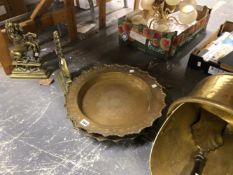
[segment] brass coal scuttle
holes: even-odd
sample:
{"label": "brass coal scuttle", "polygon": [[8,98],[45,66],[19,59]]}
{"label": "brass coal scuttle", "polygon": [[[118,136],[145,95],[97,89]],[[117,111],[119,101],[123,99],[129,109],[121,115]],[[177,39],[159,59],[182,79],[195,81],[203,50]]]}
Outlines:
{"label": "brass coal scuttle", "polygon": [[153,147],[151,152],[150,165],[152,175],[216,175],[229,175],[233,174],[233,94],[233,74],[224,74],[220,75],[210,76],[199,83],[189,96],[180,99],[174,102],[170,107],[168,111],[168,118],[161,128],[154,142]]}

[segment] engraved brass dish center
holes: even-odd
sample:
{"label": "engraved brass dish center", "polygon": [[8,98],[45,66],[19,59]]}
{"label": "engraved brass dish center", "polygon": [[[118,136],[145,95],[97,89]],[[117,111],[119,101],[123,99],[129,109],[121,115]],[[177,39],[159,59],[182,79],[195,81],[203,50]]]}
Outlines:
{"label": "engraved brass dish center", "polygon": [[[79,104],[82,111],[89,119],[103,125],[114,126],[126,126],[126,127],[139,122],[143,122],[145,113],[148,116],[150,109],[150,101],[152,94],[148,86],[143,80],[131,75],[126,75],[122,73],[116,72],[111,72],[109,73],[105,73],[98,76],[94,79],[90,80],[81,90],[82,93],[79,94],[81,104]],[[96,79],[101,80],[96,82]]]}

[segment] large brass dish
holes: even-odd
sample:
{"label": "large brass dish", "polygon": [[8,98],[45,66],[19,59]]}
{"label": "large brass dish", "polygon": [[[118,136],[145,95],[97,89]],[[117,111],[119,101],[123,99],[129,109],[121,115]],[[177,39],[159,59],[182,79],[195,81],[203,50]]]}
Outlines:
{"label": "large brass dish", "polygon": [[191,126],[197,119],[199,109],[202,108],[214,114],[218,117],[227,122],[228,124],[223,134],[223,145],[214,151],[210,151],[207,155],[207,160],[203,170],[203,175],[233,175],[233,134],[232,130],[233,118],[233,74],[225,74],[223,75],[217,75],[209,77],[200,82],[190,95],[174,102],[170,107],[167,120],[161,128],[154,142],[151,154],[150,162],[151,174],[154,175],[189,175],[191,172],[194,165],[194,154],[196,154],[197,148],[193,139],[193,136],[191,132]]}
{"label": "large brass dish", "polygon": [[143,129],[152,125],[154,120],[161,116],[161,112],[165,105],[165,95],[162,90],[162,88],[155,79],[139,69],[126,66],[112,65],[105,65],[103,66],[98,66],[84,72],[72,82],[66,99],[67,103],[68,114],[73,123],[75,128],[81,128],[85,130],[89,133],[101,135],[105,137],[114,136],[122,137],[128,135],[138,133]]}

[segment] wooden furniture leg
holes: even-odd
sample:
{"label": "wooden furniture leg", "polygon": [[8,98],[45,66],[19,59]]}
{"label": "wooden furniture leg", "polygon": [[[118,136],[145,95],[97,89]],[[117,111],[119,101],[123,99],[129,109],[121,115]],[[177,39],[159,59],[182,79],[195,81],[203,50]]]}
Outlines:
{"label": "wooden furniture leg", "polygon": [[135,0],[134,3],[134,10],[140,9],[139,8],[139,6],[140,0]]}
{"label": "wooden furniture leg", "polygon": [[[75,17],[74,0],[64,0],[64,8],[53,12],[45,13],[47,12],[49,7],[55,1],[53,0],[40,0],[39,4],[38,4],[30,17],[30,19],[23,24],[27,27],[29,23],[35,23],[35,21],[38,17],[40,22],[41,23],[45,23],[43,22],[44,16],[49,16],[46,14],[54,14],[50,20],[52,21],[50,24],[54,25],[60,22],[61,22],[60,19],[63,20],[64,16],[66,20],[66,24],[68,25],[68,29],[70,40],[73,41],[76,39],[77,39],[77,30]],[[42,28],[41,24],[40,25],[41,26],[36,26],[34,30],[35,30],[39,29],[37,28]],[[33,30],[29,30],[29,31],[33,31]],[[55,16],[58,15],[59,13],[59,16]]]}
{"label": "wooden furniture leg", "polygon": [[64,0],[64,2],[66,10],[66,16],[68,27],[69,34],[70,38],[71,41],[75,41],[77,38],[77,29],[75,16],[74,1],[75,0]]}
{"label": "wooden furniture leg", "polygon": [[124,0],[124,8],[128,8],[128,1],[126,0]]}
{"label": "wooden furniture leg", "polygon": [[33,19],[33,21],[36,17],[41,16],[45,13],[46,13],[49,7],[54,0],[40,0],[39,4],[38,4],[32,13],[30,17],[30,19]]}
{"label": "wooden furniture leg", "polygon": [[93,0],[88,0],[90,6],[90,10],[92,18],[92,21],[95,22],[95,9],[94,5]]}
{"label": "wooden furniture leg", "polygon": [[7,41],[5,34],[6,36],[6,33],[1,31],[0,29],[0,53],[1,53],[0,57],[0,61],[4,70],[7,75],[10,75],[12,71],[12,60],[10,54],[10,52],[8,48],[8,39]]}
{"label": "wooden furniture leg", "polygon": [[99,28],[101,29],[106,27],[106,0],[99,0]]}

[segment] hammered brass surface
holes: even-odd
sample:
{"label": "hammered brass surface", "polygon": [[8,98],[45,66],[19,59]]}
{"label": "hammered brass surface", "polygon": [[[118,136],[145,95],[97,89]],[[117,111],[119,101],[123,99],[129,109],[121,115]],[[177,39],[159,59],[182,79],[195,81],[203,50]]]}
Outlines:
{"label": "hammered brass surface", "polygon": [[205,101],[199,104],[201,105],[201,106],[208,111],[209,111],[215,114],[224,120],[232,124],[233,124],[232,116],[233,114],[233,79],[232,74],[228,74],[230,75],[217,76],[213,76],[206,81],[202,81],[193,91],[190,95],[196,98],[194,99],[200,100],[198,99]]}
{"label": "hammered brass surface", "polygon": [[201,153],[203,153],[203,155],[211,151],[213,151],[223,145],[223,141],[222,134],[224,131],[226,127],[227,123],[223,120],[212,113],[209,112],[203,109],[201,109],[200,112],[200,119],[195,123],[191,126],[192,130],[193,139],[195,142]]}
{"label": "hammered brass surface", "polygon": [[149,85],[141,79],[137,77],[118,72],[111,72],[105,73],[99,75],[94,79],[87,82],[88,85],[84,86],[81,90],[82,93],[77,97],[81,102],[80,106],[83,113],[91,120],[97,123],[102,125],[113,126],[123,126],[127,127],[131,125],[137,124],[139,122],[143,122],[144,118],[149,115],[148,110],[150,106],[152,95]]}
{"label": "hammered brass surface", "polygon": [[[152,125],[153,121],[161,115],[161,112],[165,104],[164,100],[165,96],[160,85],[156,81],[155,79],[151,77],[146,73],[137,69],[126,66],[121,66],[117,65],[107,66],[102,66],[96,67],[84,73],[73,82],[69,90],[67,101],[68,114],[75,125],[75,127],[80,127],[86,130],[90,133],[94,133],[102,135],[105,137],[110,136],[118,136],[122,137],[126,135],[138,133],[143,129]],[[83,125],[82,120],[89,124],[87,126]]]}
{"label": "hammered brass surface", "polygon": [[[194,158],[198,151],[198,146],[195,141],[192,131],[192,126],[199,121],[200,111],[204,109],[214,114],[210,116],[215,116],[222,120],[219,124],[224,121],[228,123],[227,127],[225,127],[223,134],[222,132],[223,145],[205,155],[207,160],[202,173],[204,175],[228,175],[233,174],[233,134],[232,130],[233,114],[233,74],[224,74],[220,75],[210,76],[199,83],[190,95],[174,102],[169,108],[167,120],[161,128],[154,142],[151,154],[150,162],[151,174],[154,175],[187,175],[191,173],[195,161]],[[204,138],[203,133],[208,141],[209,137],[207,132],[202,132],[200,136]],[[210,126],[206,126],[207,128],[211,128]],[[213,120],[206,118],[209,120]]]}

